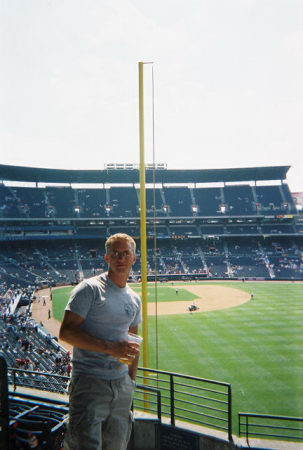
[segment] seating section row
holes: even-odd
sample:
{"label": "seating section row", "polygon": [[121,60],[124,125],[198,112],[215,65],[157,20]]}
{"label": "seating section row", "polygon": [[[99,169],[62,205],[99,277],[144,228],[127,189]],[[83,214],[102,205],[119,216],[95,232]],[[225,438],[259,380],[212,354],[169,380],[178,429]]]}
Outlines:
{"label": "seating section row", "polygon": [[[203,274],[207,277],[231,278],[248,277],[260,277],[276,279],[283,278],[303,279],[303,247],[300,239],[281,236],[256,239],[246,237],[175,240],[158,240],[156,250],[153,240],[147,240],[147,267],[148,275],[153,275],[156,265],[159,275],[192,275]],[[8,286],[49,285],[76,283],[83,278],[87,278],[105,270],[107,266],[104,259],[104,240],[84,240],[66,241],[33,241],[30,245],[25,241],[4,243],[0,244],[0,279],[6,282]],[[132,269],[131,276],[135,279],[140,277],[141,264],[140,259],[140,248],[137,248],[137,260]]]}
{"label": "seating section row", "polygon": [[[140,199],[139,190],[134,187],[112,187],[96,189],[79,189],[68,187],[47,187],[43,188],[17,187],[12,187],[1,184],[0,189],[0,217],[7,218],[102,218],[111,217],[115,218],[132,217],[138,217],[140,213]],[[232,215],[233,216],[254,215],[270,213],[279,214],[292,214],[296,212],[294,202],[287,184],[270,186],[253,186],[247,185],[227,186],[219,188],[177,187],[165,187],[146,190],[146,207],[148,216],[152,216],[155,208],[158,217],[183,217]]]}

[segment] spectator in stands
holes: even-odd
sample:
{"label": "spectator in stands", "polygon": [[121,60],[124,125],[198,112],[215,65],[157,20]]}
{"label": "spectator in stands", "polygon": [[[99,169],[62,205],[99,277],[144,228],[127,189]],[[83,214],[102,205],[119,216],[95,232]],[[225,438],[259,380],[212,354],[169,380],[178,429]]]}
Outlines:
{"label": "spectator in stands", "polygon": [[16,361],[17,367],[21,368],[19,367],[24,367],[26,363],[25,359],[23,358],[16,358]]}
{"label": "spectator in stands", "polygon": [[60,364],[60,363],[62,359],[62,355],[60,351],[58,351],[56,355],[56,356],[55,360],[56,364]]}
{"label": "spectator in stands", "polygon": [[28,443],[28,447],[25,447],[29,449],[42,450],[42,446],[40,444],[37,436],[32,434],[29,435]]}
{"label": "spectator in stands", "polygon": [[66,375],[67,366],[64,361],[61,365],[60,370],[60,374],[65,375]]}
{"label": "spectator in stands", "polygon": [[28,350],[30,343],[28,339],[26,338],[22,340],[21,349],[25,351],[26,352]]}
{"label": "spectator in stands", "polygon": [[66,372],[67,376],[68,376],[70,377],[72,369],[72,366],[69,362],[66,368]]}
{"label": "spectator in stands", "polygon": [[[70,386],[69,417],[65,446],[66,449],[79,449],[84,447],[91,449],[101,449],[102,445],[108,450],[125,450],[131,433],[131,417],[130,410],[135,384],[135,380],[139,355],[139,346],[127,340],[128,332],[137,333],[138,324],[141,320],[141,304],[139,296],[126,285],[130,270],[136,259],[135,253],[136,245],[134,240],[126,234],[117,234],[110,237],[105,244],[106,251],[105,259],[108,264],[108,272],[83,281],[72,291],[70,299],[67,305],[60,331],[60,338],[74,345],[72,378]],[[120,358],[126,359],[129,365],[119,362]]]}

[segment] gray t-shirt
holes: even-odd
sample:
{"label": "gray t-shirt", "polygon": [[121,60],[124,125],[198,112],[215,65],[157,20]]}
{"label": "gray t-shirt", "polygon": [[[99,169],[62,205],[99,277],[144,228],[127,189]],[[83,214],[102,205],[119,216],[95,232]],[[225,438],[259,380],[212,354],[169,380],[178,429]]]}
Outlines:
{"label": "gray t-shirt", "polygon": [[[87,332],[97,338],[113,341],[122,340],[127,340],[127,336],[129,328],[138,325],[141,321],[141,299],[127,284],[124,288],[120,288],[111,281],[106,272],[102,274],[85,280],[75,287],[72,292],[68,303],[65,309],[73,312],[85,319],[80,326]],[[73,375],[83,374],[90,375],[108,380],[112,380],[122,378],[128,371],[127,365],[119,362],[119,359],[107,354],[93,351],[84,350],[74,347],[73,356]]]}

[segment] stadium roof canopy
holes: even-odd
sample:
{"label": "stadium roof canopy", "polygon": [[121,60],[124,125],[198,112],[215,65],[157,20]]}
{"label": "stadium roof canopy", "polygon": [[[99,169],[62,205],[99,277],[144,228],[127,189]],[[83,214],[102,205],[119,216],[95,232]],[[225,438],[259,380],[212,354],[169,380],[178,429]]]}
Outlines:
{"label": "stadium roof canopy", "polygon": [[[103,184],[128,183],[139,183],[139,169],[89,170],[71,170],[40,168],[5,165],[0,165],[0,180],[5,181],[31,182],[38,183],[64,183],[73,184],[77,183],[84,184],[99,183]],[[183,170],[155,169],[155,183],[204,183],[227,182],[259,181],[272,180],[284,180],[288,171],[291,166],[269,166],[265,167],[243,168],[217,169],[203,169]],[[154,181],[153,176],[153,170],[146,169],[146,183],[151,183]]]}

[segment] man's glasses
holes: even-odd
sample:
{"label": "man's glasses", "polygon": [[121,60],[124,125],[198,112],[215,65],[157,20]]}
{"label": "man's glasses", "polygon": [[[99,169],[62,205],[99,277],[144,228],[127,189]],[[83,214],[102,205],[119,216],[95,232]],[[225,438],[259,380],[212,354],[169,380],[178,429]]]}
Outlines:
{"label": "man's glasses", "polygon": [[121,257],[121,258],[125,258],[128,259],[132,257],[133,256],[131,252],[129,251],[125,251],[121,252],[117,251],[112,251],[110,254],[111,257],[117,259]]}

